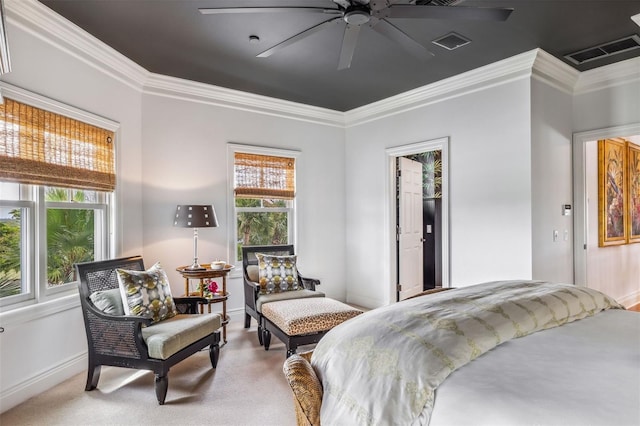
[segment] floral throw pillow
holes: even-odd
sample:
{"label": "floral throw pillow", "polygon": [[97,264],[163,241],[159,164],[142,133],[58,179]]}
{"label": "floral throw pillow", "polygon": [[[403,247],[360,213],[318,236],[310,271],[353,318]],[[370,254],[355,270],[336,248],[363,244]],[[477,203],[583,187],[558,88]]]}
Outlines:
{"label": "floral throw pillow", "polygon": [[166,273],[158,262],[146,271],[138,271],[119,269],[116,270],[118,278],[125,314],[130,315],[135,315],[150,318],[155,323],[173,317],[178,313],[171,294],[170,287]]}
{"label": "floral throw pillow", "polygon": [[260,293],[263,294],[277,293],[281,292],[299,290],[298,278],[296,265],[297,255],[283,256],[279,256],[255,253],[258,260],[259,274]]}

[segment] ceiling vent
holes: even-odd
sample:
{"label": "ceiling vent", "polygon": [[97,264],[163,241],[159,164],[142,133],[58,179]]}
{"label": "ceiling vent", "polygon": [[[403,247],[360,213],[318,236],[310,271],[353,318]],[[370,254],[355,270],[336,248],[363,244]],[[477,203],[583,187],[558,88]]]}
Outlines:
{"label": "ceiling vent", "polygon": [[635,49],[640,48],[640,37],[637,35],[634,35],[610,42],[601,45],[586,49],[563,56],[571,62],[578,65],[598,59],[600,59]]}
{"label": "ceiling vent", "polygon": [[470,43],[470,40],[454,32],[448,34],[432,41],[432,43],[437,45],[448,50],[453,50],[463,46]]}
{"label": "ceiling vent", "polygon": [[464,0],[416,0],[415,3],[418,4],[426,5],[426,4],[438,6],[453,6],[463,2]]}

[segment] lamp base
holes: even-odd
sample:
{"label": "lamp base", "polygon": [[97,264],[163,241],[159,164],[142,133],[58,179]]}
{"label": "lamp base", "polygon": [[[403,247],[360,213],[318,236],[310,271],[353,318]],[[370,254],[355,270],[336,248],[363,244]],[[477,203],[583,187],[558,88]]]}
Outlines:
{"label": "lamp base", "polygon": [[184,269],[188,271],[203,271],[207,269],[198,263],[193,263],[193,264],[185,268]]}

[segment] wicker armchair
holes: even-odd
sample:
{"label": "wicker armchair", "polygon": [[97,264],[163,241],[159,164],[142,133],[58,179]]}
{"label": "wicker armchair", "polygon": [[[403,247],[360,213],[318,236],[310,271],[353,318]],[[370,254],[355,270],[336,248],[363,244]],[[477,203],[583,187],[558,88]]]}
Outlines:
{"label": "wicker armchair", "polygon": [[[138,256],[125,258],[76,264],[82,312],[84,317],[88,348],[88,370],[85,391],[91,391],[97,387],[102,365],[149,370],[155,372],[155,392],[160,405],[164,404],[168,387],[168,374],[170,367],[208,346],[211,365],[216,368],[219,355],[220,333],[218,329],[221,323],[219,315],[214,314],[207,317],[199,315],[182,315],[197,313],[199,298],[173,298],[180,315],[153,325],[150,319],[137,316],[108,314],[94,305],[90,298],[93,293],[119,289],[116,268],[145,271],[143,259]],[[210,333],[183,347],[178,347],[168,351],[166,359],[154,358],[149,355],[149,348],[143,334],[147,335],[155,328],[170,338],[180,333],[188,334],[190,332],[197,336]],[[198,337],[192,337],[185,339],[189,342]],[[199,333],[194,332],[195,327],[199,327]],[[157,328],[159,324],[163,324],[161,329]]]}
{"label": "wicker armchair", "polygon": [[305,297],[324,297],[324,293],[316,291],[316,286],[321,284],[319,280],[302,276],[298,270],[298,276],[299,284],[304,290],[293,292],[287,292],[288,294],[279,293],[267,295],[260,295],[260,286],[256,277],[251,277],[249,270],[254,264],[257,269],[258,261],[255,253],[260,253],[278,256],[294,255],[294,245],[273,245],[269,246],[242,246],[243,264],[244,296],[245,298],[245,319],[244,328],[250,328],[251,317],[256,319],[258,327],[258,339],[261,346],[265,343],[264,334],[268,334],[268,339],[271,333],[264,328],[264,321],[261,312],[261,304],[284,299],[296,297],[300,298]]}
{"label": "wicker armchair", "polygon": [[323,393],[322,385],[314,370],[310,363],[313,350],[299,354],[295,354],[286,359],[283,367],[283,371],[288,382],[292,390],[297,423],[298,426],[320,426],[320,410],[322,401]]}

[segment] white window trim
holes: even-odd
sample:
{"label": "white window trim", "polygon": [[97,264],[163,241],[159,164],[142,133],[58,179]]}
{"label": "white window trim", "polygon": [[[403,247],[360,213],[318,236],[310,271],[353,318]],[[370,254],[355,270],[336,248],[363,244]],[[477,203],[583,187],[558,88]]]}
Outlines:
{"label": "white window trim", "polygon": [[[228,190],[227,216],[229,220],[227,242],[227,257],[230,262],[235,262],[236,270],[236,274],[241,275],[241,265],[236,260],[236,250],[235,243],[237,239],[237,233],[234,188],[234,175],[235,153],[240,152],[251,154],[294,158],[296,161],[295,180],[296,178],[296,195],[293,201],[293,212],[291,216],[292,222],[290,228],[289,243],[297,247],[298,231],[299,201],[300,190],[301,186],[300,179],[300,162],[301,152],[299,151],[233,143],[227,143],[227,150]],[[269,211],[279,211],[275,208]]]}
{"label": "white window trim", "polygon": [[[29,255],[34,260],[30,266],[31,282],[30,292],[26,298],[17,297],[10,302],[0,303],[0,314],[13,310],[39,304],[68,296],[74,296],[78,291],[77,283],[73,284],[67,284],[58,289],[47,289],[46,269],[40,266],[42,259],[46,259],[46,244],[40,244],[36,239],[46,227],[46,223],[35,223],[36,210],[41,203],[45,210],[44,199],[39,199],[32,208],[32,213],[30,217],[32,229],[38,229],[29,239]],[[114,152],[116,172],[116,189],[118,185],[118,153],[120,124],[116,122],[100,116],[29,91],[5,82],[0,81],[0,91],[1,97],[6,97],[45,110],[72,118],[82,122],[114,132]],[[119,222],[116,216],[118,195],[117,189],[109,196],[108,203],[109,207],[105,219],[106,233],[108,240],[105,256],[106,258],[113,257],[120,242],[114,232]],[[40,247],[40,252],[35,254],[35,247]]]}
{"label": "white window trim", "polygon": [[[21,264],[28,258],[35,259],[34,246],[35,248],[35,232],[28,231],[35,229],[35,217],[36,203],[31,200],[17,200],[13,201],[5,200],[0,200],[0,207],[11,207],[22,208],[26,210],[28,216],[24,218],[23,228],[21,225],[21,234],[22,244],[26,245],[27,249],[21,253]],[[20,278],[30,284],[27,291],[17,295],[9,296],[10,300],[5,300],[6,298],[0,299],[0,307],[13,305],[23,303],[29,303],[29,301],[35,299],[38,290],[34,276],[35,270],[35,262],[27,262],[29,266],[24,272],[25,278]]]}

